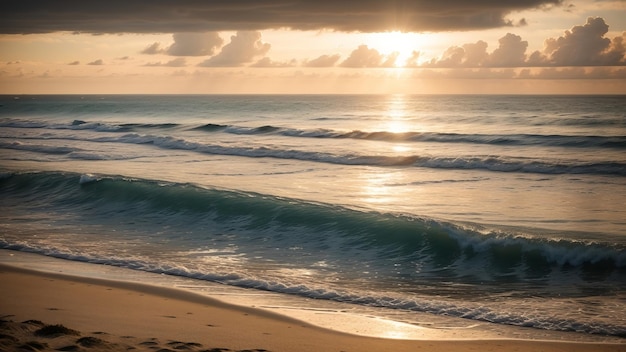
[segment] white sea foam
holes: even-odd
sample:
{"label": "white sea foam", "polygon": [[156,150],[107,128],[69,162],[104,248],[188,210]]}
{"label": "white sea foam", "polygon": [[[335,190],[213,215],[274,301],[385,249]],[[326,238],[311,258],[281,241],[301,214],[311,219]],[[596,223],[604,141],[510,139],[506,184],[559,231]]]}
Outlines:
{"label": "white sea foam", "polygon": [[91,174],[85,174],[81,175],[79,180],[79,184],[83,184],[95,182],[100,180],[101,178],[95,175]]}

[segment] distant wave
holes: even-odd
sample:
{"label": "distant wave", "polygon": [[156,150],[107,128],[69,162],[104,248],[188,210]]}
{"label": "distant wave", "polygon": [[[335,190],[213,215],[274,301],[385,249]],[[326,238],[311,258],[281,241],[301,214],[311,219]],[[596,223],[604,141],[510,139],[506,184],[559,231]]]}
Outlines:
{"label": "distant wave", "polygon": [[290,137],[371,140],[394,142],[422,142],[445,143],[461,143],[512,146],[551,146],[562,147],[626,149],[626,136],[566,135],[518,134],[470,134],[427,132],[399,132],[377,131],[340,131],[329,129],[297,129],[267,125],[256,127],[244,127],[240,126],[210,123],[193,127],[172,123],[155,124],[151,123],[140,123],[110,124],[75,120],[69,124],[52,124],[36,121],[13,119],[8,119],[0,122],[0,127],[65,129],[82,130],[93,130],[101,132],[128,132],[155,129],[165,130],[175,128],[184,128],[188,130],[202,131],[212,133],[226,133],[244,135],[275,134]]}
{"label": "distant wave", "polygon": [[71,159],[88,160],[128,160],[136,158],[138,156],[114,154],[106,151],[100,152],[90,151],[74,147],[58,146],[54,146],[43,144],[38,144],[26,143],[18,141],[8,142],[0,141],[0,148],[34,152],[43,154],[58,155],[63,155]]}
{"label": "distant wave", "polygon": [[0,148],[9,149],[29,151],[33,152],[37,152],[45,154],[60,154],[58,155],[68,154],[81,151],[81,149],[77,148],[68,147],[62,146],[54,146],[39,144],[27,144],[19,141],[7,142],[0,141]]}
{"label": "distant wave", "polygon": [[[248,147],[208,144],[167,136],[147,135],[133,133],[109,137],[85,138],[77,137],[65,137],[70,139],[94,142],[107,142],[137,144],[150,144],[162,149],[185,150],[208,154],[238,156],[256,158],[269,158],[288,159],[344,165],[359,165],[387,167],[392,166],[407,166],[440,169],[469,169],[486,170],[500,172],[511,172],[549,174],[585,174],[626,176],[626,164],[619,162],[589,162],[561,161],[553,163],[531,159],[499,156],[437,157],[425,155],[405,155],[395,156],[352,154],[338,154],[288,149],[279,149],[267,147]],[[67,154],[71,157],[80,159],[83,155],[86,159],[95,160],[100,159],[104,160],[117,158],[105,153],[91,152],[87,153],[73,148],[30,144],[19,142],[0,142],[0,148],[26,150],[51,154]],[[128,157],[122,156],[117,156],[123,159]]]}
{"label": "distant wave", "polygon": [[164,123],[160,124],[148,123],[134,123],[114,124],[108,123],[92,122],[81,120],[74,120],[70,123],[66,124],[60,123],[51,123],[40,121],[36,121],[16,119],[7,119],[0,121],[0,127],[27,128],[38,129],[36,128],[55,129],[82,130],[92,130],[100,132],[127,132],[142,129],[169,129],[177,127],[181,125],[174,123]]}
{"label": "distant wave", "polygon": [[500,145],[532,145],[574,147],[585,148],[589,147],[608,148],[626,148],[626,136],[580,136],[525,134],[467,134],[424,132],[399,132],[377,131],[370,132],[358,130],[347,132],[325,129],[302,130],[272,126],[264,126],[253,128],[214,124],[208,124],[191,129],[212,132],[221,132],[237,134],[266,134],[271,133],[291,137],[323,138],[375,140],[393,142],[424,142],[457,143]]}

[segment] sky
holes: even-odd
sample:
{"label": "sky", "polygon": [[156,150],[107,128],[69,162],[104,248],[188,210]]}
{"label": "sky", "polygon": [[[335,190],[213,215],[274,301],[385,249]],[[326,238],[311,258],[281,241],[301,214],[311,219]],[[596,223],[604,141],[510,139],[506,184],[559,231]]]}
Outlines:
{"label": "sky", "polygon": [[332,0],[303,1],[291,0],[3,0],[0,4],[0,94],[626,94],[626,0]]}

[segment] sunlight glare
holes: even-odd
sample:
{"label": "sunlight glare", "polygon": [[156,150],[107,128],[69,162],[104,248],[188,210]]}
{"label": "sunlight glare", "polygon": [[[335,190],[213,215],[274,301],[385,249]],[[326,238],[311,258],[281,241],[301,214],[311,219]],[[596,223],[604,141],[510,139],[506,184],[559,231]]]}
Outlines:
{"label": "sunlight glare", "polygon": [[387,117],[388,117],[386,122],[385,131],[393,133],[402,133],[409,132],[410,127],[407,123],[406,119],[407,119],[406,103],[405,101],[406,97],[403,95],[394,95],[390,97],[387,108]]}
{"label": "sunlight glare", "polygon": [[403,121],[397,120],[393,120],[388,122],[387,127],[384,129],[388,132],[395,133],[397,133],[395,134],[408,132],[408,128],[407,124]]}
{"label": "sunlight glare", "polygon": [[397,134],[400,139],[397,143],[393,144],[391,148],[395,153],[406,153],[412,150],[412,149],[409,145],[402,142],[400,135],[405,133],[412,132],[413,124],[411,123],[407,109],[406,101],[407,97],[401,94],[391,95],[388,102],[387,113],[387,121],[383,127],[386,132]]}
{"label": "sunlight glare", "polygon": [[418,38],[419,34],[415,33],[405,33],[398,31],[394,31],[390,32],[373,33],[369,36],[369,40],[368,44],[383,54],[388,56],[397,53],[397,57],[395,61],[395,67],[404,67],[407,65],[407,61],[412,57],[414,51],[417,51]]}

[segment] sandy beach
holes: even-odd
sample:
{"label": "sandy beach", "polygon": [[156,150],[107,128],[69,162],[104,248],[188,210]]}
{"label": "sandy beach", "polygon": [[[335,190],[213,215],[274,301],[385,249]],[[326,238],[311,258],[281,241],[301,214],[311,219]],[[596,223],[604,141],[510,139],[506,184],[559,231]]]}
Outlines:
{"label": "sandy beach", "polygon": [[7,265],[0,265],[0,313],[2,321],[0,325],[0,349],[8,351],[39,350],[87,351],[118,351],[122,350],[151,351],[189,350],[194,351],[566,351],[626,351],[626,345],[509,340],[481,340],[479,335],[475,341],[442,341],[386,339],[351,335],[324,329],[287,317],[256,309],[235,306],[185,291],[147,285],[38,272]]}

